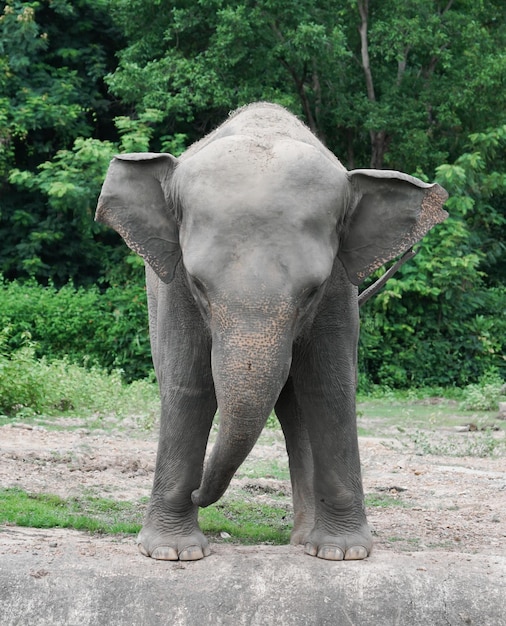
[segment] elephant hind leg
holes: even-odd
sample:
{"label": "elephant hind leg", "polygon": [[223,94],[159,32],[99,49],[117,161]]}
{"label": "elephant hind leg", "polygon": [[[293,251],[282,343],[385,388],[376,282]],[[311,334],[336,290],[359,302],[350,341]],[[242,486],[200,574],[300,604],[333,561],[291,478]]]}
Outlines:
{"label": "elephant hind leg", "polygon": [[291,536],[291,544],[305,544],[314,525],[313,464],[312,452],[306,426],[303,420],[301,411],[295,395],[292,379],[289,378],[280,395],[275,407],[275,411],[284,433],[289,461],[294,511],[294,524]]}

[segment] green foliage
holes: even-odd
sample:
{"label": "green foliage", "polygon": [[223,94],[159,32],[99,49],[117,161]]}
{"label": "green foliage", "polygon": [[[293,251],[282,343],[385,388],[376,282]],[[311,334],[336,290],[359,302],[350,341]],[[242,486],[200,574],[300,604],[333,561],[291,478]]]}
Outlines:
{"label": "green foliage", "polygon": [[[121,138],[119,143],[90,139],[77,138],[71,150],[59,150],[51,161],[41,163],[35,172],[13,168],[9,175],[9,182],[17,188],[45,199],[45,216],[41,218],[26,210],[18,209],[11,216],[10,224],[22,241],[16,244],[17,264],[15,268],[10,266],[8,260],[12,252],[8,248],[4,265],[7,273],[35,277],[39,280],[49,279],[60,286],[70,279],[79,284],[89,284],[104,275],[111,282],[120,277],[123,282],[129,277],[128,266],[128,249],[119,243],[119,237],[110,230],[93,221],[97,200],[110,160],[118,152],[147,151],[154,129],[153,124],[160,115],[155,111],[148,111],[137,120],[124,116],[115,118],[115,123]],[[177,136],[171,139],[166,138],[166,142],[177,151],[181,138]],[[123,264],[123,272],[119,275],[116,264]],[[10,235],[11,242],[16,239]]]}
{"label": "green foliage", "polygon": [[497,371],[493,370],[485,373],[480,379],[478,383],[469,385],[464,390],[464,398],[463,405],[466,410],[471,410],[486,411],[497,410],[501,395],[506,392],[504,380],[498,375]]}
{"label": "green foliage", "polygon": [[[38,151],[47,151],[43,130],[53,129],[58,140],[66,140],[71,133],[83,132],[86,127],[79,95],[79,79],[75,72],[41,61],[57,51],[48,48],[58,42],[50,41],[45,25],[38,23],[36,13],[40,6],[39,2],[22,2],[18,0],[8,0],[4,5],[0,21],[0,58],[3,114],[0,147],[0,175],[4,175],[10,163],[14,160],[17,141],[30,143]],[[53,15],[65,13],[67,3],[55,3]]]}
{"label": "green foliage", "polygon": [[146,425],[154,421],[154,417],[158,412],[158,393],[155,385],[145,378],[126,385],[119,370],[109,373],[96,367],[86,368],[70,362],[66,359],[59,359],[49,362],[46,358],[38,359],[33,345],[29,344],[8,354],[5,344],[0,344],[0,415],[25,418],[38,414],[49,415],[57,415],[67,413],[123,416],[136,413],[144,417]]}
{"label": "green foliage", "polygon": [[[422,241],[419,256],[408,264],[363,311],[360,357],[364,386],[468,385],[493,367],[505,378],[505,288],[506,262],[504,235],[506,225],[505,78],[506,15],[502,0],[366,2],[362,0],[310,2],[203,0],[180,0],[163,8],[159,0],[41,0],[35,1],[7,0],[0,4],[0,269],[9,280],[32,278],[49,286],[46,294],[29,285],[33,296],[9,296],[0,312],[0,328],[11,325],[10,349],[22,347],[21,334],[30,332],[35,342],[36,355],[53,359],[67,352],[70,360],[123,369],[128,380],[145,375],[150,363],[137,260],[112,231],[92,222],[95,206],[109,160],[116,151],[162,150],[176,154],[224,119],[230,110],[247,102],[264,99],[281,103],[302,117],[348,167],[372,166],[402,169],[439,182],[448,189],[451,218]],[[86,292],[67,287],[55,294],[71,280],[74,285],[111,287],[102,299],[94,289]]]}
{"label": "green foliage", "polygon": [[[138,113],[154,107],[163,113],[162,133],[173,134],[176,124],[193,138],[220,122],[229,110],[253,100],[273,100],[304,116],[310,127],[321,136],[334,151],[347,159],[348,166],[373,165],[414,171],[421,166],[429,172],[449,157],[455,160],[462,148],[462,140],[470,133],[503,124],[504,69],[505,19],[501,0],[487,0],[477,3],[416,0],[367,3],[355,0],[342,3],[300,1],[289,6],[282,0],[240,1],[221,0],[181,1],[164,12],[156,0],[111,0],[111,9],[129,44],[121,51],[119,67],[107,79],[112,91],[135,108]],[[370,66],[368,77],[364,55],[367,49]],[[364,28],[364,38],[359,37],[358,28]],[[141,25],[137,18],[139,14],[146,16]]]}
{"label": "green foliage", "polygon": [[506,160],[499,155],[506,144],[506,127],[501,127],[493,131],[471,136],[469,146],[472,151],[465,153],[454,163],[438,167],[438,181],[451,193],[447,205],[451,217],[429,233],[419,244],[419,254],[399,272],[363,310],[360,359],[368,381],[392,387],[451,385],[463,386],[476,381],[492,368],[506,379],[506,288],[504,284],[504,269],[506,265],[505,244],[501,235],[506,224]]}
{"label": "green foliage", "polygon": [[0,82],[4,117],[0,132],[0,180],[15,157],[18,164],[25,165],[52,155],[59,146],[66,145],[78,136],[88,136],[100,115],[102,128],[107,126],[110,103],[105,97],[102,79],[105,72],[113,67],[114,46],[121,42],[121,37],[108,16],[107,0],[76,0],[71,3],[66,0],[42,0],[31,2],[8,0],[2,3],[0,19]]}
{"label": "green foliage", "polygon": [[[0,5],[0,238],[4,243],[0,251],[0,272],[11,278],[36,276],[41,282],[51,278],[60,285],[75,277],[77,283],[89,282],[103,273],[101,253],[105,247],[93,241],[100,229],[93,225],[91,217],[104,173],[113,150],[111,142],[91,138],[91,134],[116,136],[112,121],[114,107],[107,96],[102,75],[114,67],[114,46],[122,40],[108,16],[107,0],[49,1],[25,2],[18,0],[8,0]],[[108,235],[104,241],[118,243],[118,239]]]}
{"label": "green foliage", "polygon": [[[46,395],[48,391],[52,396],[53,388],[45,389],[45,364],[35,361],[33,348],[27,347],[17,350],[10,358],[0,355],[0,414],[24,414],[40,411],[46,404],[48,399]],[[54,401],[54,396],[49,402]]]}
{"label": "green foliage", "polygon": [[[19,208],[11,216],[10,223],[20,241],[15,245],[18,259],[16,268],[9,268],[8,259],[5,259],[6,270],[15,270],[17,274],[45,279],[50,278],[59,285],[74,277],[79,282],[85,282],[80,274],[90,278],[104,272],[102,264],[108,253],[112,259],[118,256],[108,241],[116,243],[116,239],[109,235],[101,241],[98,236],[104,230],[93,219],[98,194],[110,160],[117,150],[112,143],[89,139],[77,138],[71,150],[59,150],[52,160],[40,164],[36,173],[26,170],[12,169],[8,181],[17,188],[44,198],[46,203],[44,216]],[[16,238],[11,236],[11,244]]]}
{"label": "green foliage", "polygon": [[32,343],[28,348],[37,359],[44,357],[49,361],[67,359],[69,363],[84,364],[110,370],[121,370],[124,380],[128,381],[146,377],[152,371],[147,326],[147,310],[144,286],[132,284],[128,287],[111,287],[101,294],[96,287],[76,289],[68,285],[58,290],[51,286],[46,288],[31,282],[24,285],[17,283],[0,283],[0,297],[2,304],[0,311],[0,326],[4,334],[3,353],[7,355],[16,350],[23,350],[28,337]]}

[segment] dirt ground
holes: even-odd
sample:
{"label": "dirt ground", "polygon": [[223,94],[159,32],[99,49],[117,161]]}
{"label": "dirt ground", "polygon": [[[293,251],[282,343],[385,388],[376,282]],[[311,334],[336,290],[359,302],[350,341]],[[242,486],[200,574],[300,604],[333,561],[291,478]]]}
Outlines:
{"label": "dirt ground", "polygon": [[[360,437],[364,489],[369,501],[368,517],[374,533],[376,549],[399,553],[441,550],[471,554],[504,555],[506,540],[506,463],[504,457],[449,456],[419,455],[408,445],[400,445],[398,435],[383,432],[381,437]],[[150,494],[156,451],[157,429],[147,432],[139,427],[136,418],[106,423],[102,429],[88,428],[85,420],[62,418],[65,430],[55,430],[47,426],[14,423],[0,427],[0,486],[18,487],[32,493],[50,493],[66,497],[84,495],[124,500],[137,500]],[[274,493],[279,506],[279,494],[284,494],[286,508],[290,510],[290,482],[271,477],[268,472],[263,478],[240,477],[233,480],[230,490],[232,497],[239,487],[264,502]],[[282,434],[273,430],[266,430],[250,455],[249,464],[276,463],[278,468],[287,464]],[[447,439],[476,437],[476,433],[446,429],[430,435]],[[367,418],[361,418],[361,425],[368,427]],[[505,437],[500,431],[496,437]]]}
{"label": "dirt ground", "polygon": [[[484,434],[451,427],[424,430],[421,447],[413,444],[418,430],[399,430],[377,418],[360,417],[360,431],[375,436],[359,437],[369,521],[375,537],[375,549],[367,561],[339,563],[304,556],[302,546],[242,545],[211,536],[211,557],[195,563],[153,561],[138,554],[134,537],[92,534],[68,529],[37,529],[0,525],[0,621],[2,625],[67,626],[192,626],[196,624],[218,626],[293,626],[351,624],[358,626],[466,626],[506,626],[504,603],[506,588],[506,470],[504,453],[504,430],[486,435],[485,444],[493,437],[494,457],[455,456],[456,450],[471,450]],[[20,487],[28,492],[134,501],[150,496],[157,442],[156,428],[147,433],[142,417],[119,420],[93,416],[86,420],[67,418],[33,426],[20,422],[0,427],[0,487]],[[281,433],[267,428],[223,498],[241,498],[284,507],[290,519],[291,506],[286,454]],[[427,453],[429,447],[449,452],[445,457]]]}

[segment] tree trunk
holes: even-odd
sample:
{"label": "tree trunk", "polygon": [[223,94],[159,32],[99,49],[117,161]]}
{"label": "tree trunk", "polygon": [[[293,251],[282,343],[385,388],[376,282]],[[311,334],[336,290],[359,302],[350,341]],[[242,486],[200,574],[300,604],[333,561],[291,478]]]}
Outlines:
{"label": "tree trunk", "polygon": [[[368,99],[372,103],[377,103],[370,63],[368,44],[368,18],[369,0],[357,0],[358,7],[361,19],[359,30],[361,42],[361,51],[362,65],[364,72]],[[385,154],[389,143],[389,138],[385,130],[370,130],[371,146],[371,156],[370,167],[378,169],[382,168]]]}
{"label": "tree trunk", "polygon": [[380,131],[370,131],[371,143],[371,156],[370,167],[376,169],[380,169],[383,167],[384,157],[390,142],[390,138],[384,129]]}

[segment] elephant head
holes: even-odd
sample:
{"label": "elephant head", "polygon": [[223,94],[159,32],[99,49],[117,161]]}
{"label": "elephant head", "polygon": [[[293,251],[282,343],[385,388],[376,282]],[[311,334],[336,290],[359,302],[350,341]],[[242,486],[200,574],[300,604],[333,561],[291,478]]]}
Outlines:
{"label": "elephant head", "polygon": [[142,256],[163,282],[169,284],[180,271],[208,326],[212,339],[211,365],[220,415],[219,435],[199,489],[193,495],[194,503],[205,506],[217,500],[224,492],[232,476],[252,448],[289,374],[293,341],[315,316],[338,257],[352,284],[357,285],[381,265],[406,251],[448,215],[440,208],[448,195],[441,187],[395,171],[358,170],[348,171],[323,147],[290,138],[267,146],[242,135],[227,134],[183,155],[179,160],[168,154],[121,154],[112,161],[100,196],[96,219],[116,229],[132,249]]}

